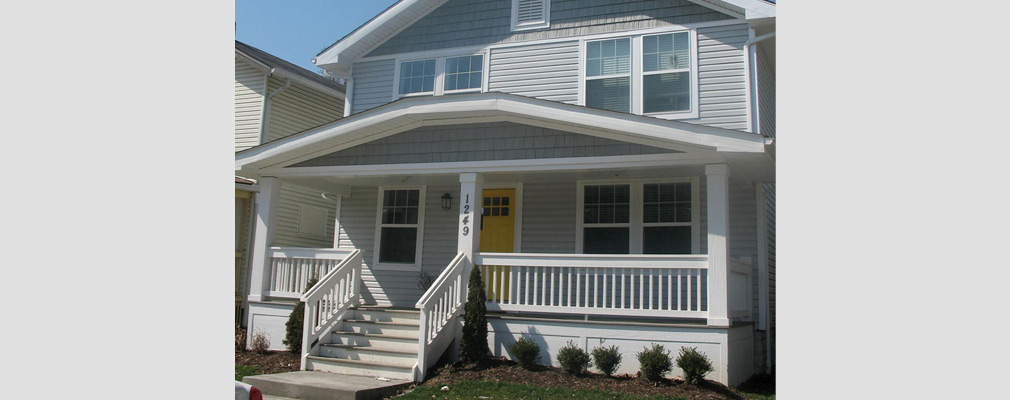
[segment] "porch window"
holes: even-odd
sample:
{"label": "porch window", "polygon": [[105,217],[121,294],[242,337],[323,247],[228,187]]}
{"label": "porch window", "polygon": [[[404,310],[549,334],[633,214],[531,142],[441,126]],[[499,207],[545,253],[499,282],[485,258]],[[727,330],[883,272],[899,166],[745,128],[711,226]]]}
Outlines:
{"label": "porch window", "polygon": [[643,185],[643,254],[690,254],[692,249],[692,203],[691,184],[687,182],[677,183],[647,184]]}
{"label": "porch window", "polygon": [[410,189],[402,188],[390,189],[380,188],[378,225],[376,235],[376,245],[375,266],[381,269],[411,270],[420,265],[421,229],[423,225],[424,197],[424,188]]}
{"label": "porch window", "polygon": [[615,39],[586,42],[585,78],[586,106],[620,112],[630,113],[631,85],[631,38]]}
{"label": "porch window", "polygon": [[584,253],[599,254],[629,254],[630,222],[630,185],[588,185],[584,187],[583,216],[583,245]]}
{"label": "porch window", "polygon": [[434,89],[435,71],[435,59],[423,60],[403,62],[400,64],[399,87],[399,94],[402,95],[420,93],[433,93]]}

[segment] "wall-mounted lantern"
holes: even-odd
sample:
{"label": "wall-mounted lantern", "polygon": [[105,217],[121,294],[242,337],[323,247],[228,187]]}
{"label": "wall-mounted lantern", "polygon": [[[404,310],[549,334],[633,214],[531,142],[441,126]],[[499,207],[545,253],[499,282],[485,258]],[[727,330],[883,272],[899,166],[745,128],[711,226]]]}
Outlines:
{"label": "wall-mounted lantern", "polygon": [[450,194],[449,193],[445,193],[441,198],[441,206],[443,210],[450,210],[451,208],[451,204],[452,198]]}

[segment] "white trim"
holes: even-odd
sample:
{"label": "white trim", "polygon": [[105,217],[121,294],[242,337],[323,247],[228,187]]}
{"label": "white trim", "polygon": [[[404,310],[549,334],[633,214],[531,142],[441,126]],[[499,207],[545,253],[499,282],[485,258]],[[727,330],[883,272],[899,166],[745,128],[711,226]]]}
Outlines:
{"label": "white trim", "polygon": [[[421,271],[422,263],[424,223],[425,205],[427,201],[426,196],[426,185],[416,185],[414,186],[379,186],[376,211],[373,258],[373,262],[370,267],[375,270],[383,270],[410,271],[414,272]],[[380,255],[381,241],[381,229],[383,228],[382,217],[383,196],[385,190],[419,190],[418,220],[416,224],[394,224],[399,227],[413,227],[417,229],[417,233],[415,253],[415,260],[413,264],[405,263],[380,263],[379,259]]]}
{"label": "white trim", "polygon": [[[644,228],[648,226],[687,226],[682,223],[643,223],[644,196],[643,192],[645,184],[668,183],[681,183],[686,182],[691,184],[692,219],[690,223],[692,236],[691,251],[694,255],[701,254],[700,248],[700,230],[701,226],[700,215],[700,179],[696,176],[690,177],[675,177],[632,179],[578,180],[576,194],[576,230],[575,234],[577,254],[584,254],[583,241],[584,227],[629,227],[629,254],[642,254],[644,239]],[[584,186],[589,185],[629,185],[629,223],[584,224]]]}
{"label": "white trim", "polygon": [[314,176],[339,177],[401,175],[422,175],[455,174],[466,172],[491,173],[496,172],[531,172],[612,169],[691,165],[700,165],[725,162],[724,158],[717,154],[667,153],[661,154],[614,156],[531,159],[427,163],[362,165],[350,166],[303,167],[290,167],[265,170],[264,172],[276,177],[310,177]]}
{"label": "white trim", "polygon": [[627,268],[691,269],[708,269],[708,256],[704,254],[651,254],[647,255],[639,254],[567,254],[545,253],[510,253],[482,252],[474,257],[474,265],[505,265],[543,267],[595,267],[608,268],[612,267]]}
{"label": "white trim", "polygon": [[340,221],[341,215],[342,201],[343,195],[338,195],[336,202],[336,210],[334,214],[334,221],[333,242],[332,246],[334,249],[339,248],[340,236],[340,230],[341,226]]}
{"label": "white trim", "polygon": [[515,209],[514,213],[515,217],[514,224],[514,246],[513,253],[522,253],[522,232],[523,188],[523,182],[502,182],[500,183],[486,183],[482,185],[482,190],[506,189],[510,188],[515,190]]}
{"label": "white trim", "polygon": [[[757,95],[757,91],[752,87],[756,86],[756,61],[754,57],[755,53],[754,47],[745,43],[743,50],[745,59],[744,66],[744,74],[747,78],[747,83],[745,86],[745,95],[746,117],[747,127],[751,133],[759,133],[755,127],[757,120],[755,110],[756,101],[753,97]],[[754,28],[748,28],[748,42],[754,40],[755,32]]]}
{"label": "white trim", "polygon": [[521,24],[518,23],[518,4],[519,0],[512,0],[511,4],[510,27],[511,32],[550,28],[550,10],[551,0],[538,0],[541,2],[544,19],[536,22],[528,22]]}

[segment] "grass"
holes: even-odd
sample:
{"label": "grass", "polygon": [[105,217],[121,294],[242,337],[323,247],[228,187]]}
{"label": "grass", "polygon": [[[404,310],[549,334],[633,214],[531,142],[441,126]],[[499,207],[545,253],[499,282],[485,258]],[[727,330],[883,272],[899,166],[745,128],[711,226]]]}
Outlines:
{"label": "grass", "polygon": [[424,386],[415,388],[412,392],[397,398],[402,400],[455,399],[466,400],[485,398],[508,399],[559,399],[570,400],[575,399],[598,400],[687,400],[681,397],[643,396],[628,395],[592,389],[574,389],[550,387],[543,387],[485,381],[462,381],[450,387],[450,391],[442,392],[439,387]]}
{"label": "grass", "polygon": [[255,366],[241,365],[235,365],[235,380],[241,382],[243,377],[248,376],[255,375],[259,375],[259,367]]}

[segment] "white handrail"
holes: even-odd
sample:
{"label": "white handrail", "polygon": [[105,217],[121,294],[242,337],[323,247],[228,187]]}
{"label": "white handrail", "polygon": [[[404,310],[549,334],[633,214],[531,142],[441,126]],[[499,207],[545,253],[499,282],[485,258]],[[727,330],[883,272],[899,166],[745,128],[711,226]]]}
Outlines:
{"label": "white handrail", "polygon": [[492,311],[509,311],[654,317],[708,318],[707,300],[708,256],[703,254],[681,255],[613,255],[506,253],[479,253],[475,257],[475,268],[480,268],[487,288],[487,310]]}
{"label": "white handrail", "polygon": [[321,279],[324,275],[333,270],[338,264],[352,253],[355,249],[309,248],[287,247],[270,247],[267,252],[268,267],[270,271],[270,277],[268,289],[265,294],[270,297],[300,299],[307,284],[313,278]]}
{"label": "white handrail", "polygon": [[360,297],[362,258],[361,250],[355,249],[302,296],[300,300],[305,302],[301,359],[302,370],[307,365],[306,360],[309,355],[317,354],[318,347],[315,342],[327,333],[335,324],[341,320],[350,307],[358,304]]}
{"label": "white handrail", "polygon": [[463,275],[468,269],[469,263],[464,253],[459,252],[414,306],[420,310],[419,333],[418,363],[415,367],[415,377],[417,381],[423,380],[426,370],[432,366],[449,344],[455,335],[455,329],[444,330],[445,326],[455,326],[458,318],[457,313],[466,300],[468,277]]}

